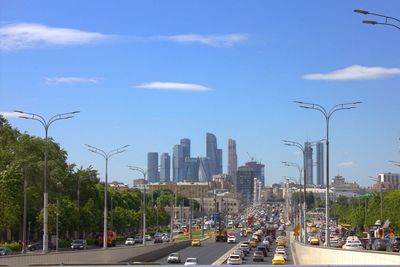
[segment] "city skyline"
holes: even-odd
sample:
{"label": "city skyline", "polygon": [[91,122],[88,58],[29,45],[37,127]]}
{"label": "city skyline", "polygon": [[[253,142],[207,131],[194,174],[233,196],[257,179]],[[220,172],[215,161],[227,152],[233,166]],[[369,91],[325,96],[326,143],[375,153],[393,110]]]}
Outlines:
{"label": "city skyline", "polygon": [[[400,3],[393,1],[374,1],[370,0],[357,3],[352,1],[328,1],[323,5],[316,5],[313,1],[298,3],[287,1],[272,2],[256,1],[251,5],[242,2],[232,5],[228,2],[203,1],[195,5],[174,1],[167,3],[127,2],[113,7],[113,20],[103,20],[109,15],[111,4],[104,2],[94,5],[88,2],[44,1],[33,4],[21,1],[2,1],[0,57],[0,110],[14,127],[33,136],[44,137],[42,128],[35,123],[17,118],[14,110],[33,112],[48,118],[58,113],[81,110],[75,118],[56,125],[50,129],[49,136],[68,152],[68,162],[85,167],[92,166],[99,171],[99,177],[104,180],[105,168],[101,158],[92,157],[85,147],[86,143],[109,150],[129,143],[127,151],[111,160],[109,166],[109,179],[129,183],[140,174],[131,172],[126,166],[131,165],[146,168],[148,151],[168,152],[171,156],[171,169],[173,164],[172,146],[183,136],[191,139],[191,155],[206,155],[204,148],[204,133],[210,132],[218,136],[218,147],[223,149],[223,163],[228,157],[228,139],[232,138],[239,144],[237,148],[238,167],[246,163],[248,153],[267,166],[266,177],[267,184],[283,182],[283,176],[299,177],[295,169],[282,166],[281,161],[291,161],[302,165],[302,156],[298,151],[282,146],[281,139],[294,140],[303,143],[308,140],[319,140],[325,137],[325,124],[321,114],[301,109],[292,102],[296,100],[313,102],[329,107],[336,104],[357,101],[364,102],[357,109],[335,114],[330,126],[330,179],[338,173],[364,186],[373,184],[368,177],[384,172],[399,173],[399,168],[388,160],[400,161],[400,131],[398,124],[400,90],[400,59],[397,46],[400,40],[397,28],[378,25],[361,24],[364,15],[352,12],[357,7],[389,15],[400,8]],[[283,21],[282,16],[291,18]],[[225,163],[223,173],[227,172]]]}

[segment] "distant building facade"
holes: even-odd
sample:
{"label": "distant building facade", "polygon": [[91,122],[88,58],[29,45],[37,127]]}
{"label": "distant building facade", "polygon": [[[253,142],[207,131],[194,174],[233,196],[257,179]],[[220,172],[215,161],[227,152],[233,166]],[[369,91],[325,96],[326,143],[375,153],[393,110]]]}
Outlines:
{"label": "distant building facade", "polygon": [[225,189],[229,192],[234,192],[234,176],[232,176],[228,174],[219,174],[217,175],[213,175],[211,184],[211,188],[216,189]]}
{"label": "distant building facade", "polygon": [[236,141],[232,139],[228,139],[228,174],[232,176],[233,178],[236,174],[237,168],[237,160],[236,145]]}
{"label": "distant building facade", "polygon": [[325,184],[324,181],[324,146],[322,142],[317,142],[316,145],[316,173],[317,177],[316,180],[316,184],[320,186]]}
{"label": "distant building facade", "polygon": [[156,152],[149,152],[147,156],[147,178],[149,182],[157,182],[159,181],[158,162],[158,153]]}
{"label": "distant building facade", "polygon": [[254,183],[255,173],[253,169],[247,166],[242,166],[238,168],[238,169],[235,180],[235,191],[239,193],[240,193],[242,200],[246,203],[250,203],[253,201],[254,189]]}
{"label": "distant building facade", "polygon": [[389,173],[379,173],[378,175],[378,179],[381,183],[389,185],[388,186],[388,187],[396,189],[400,189],[400,173],[393,173],[387,172]]}
{"label": "distant building facade", "polygon": [[141,191],[142,193],[144,190],[144,189],[148,190],[149,188],[149,184],[147,180],[141,179],[137,179],[133,180],[134,189],[135,188]]}
{"label": "distant building facade", "polygon": [[209,162],[209,158],[205,157],[200,157],[199,160],[199,169],[198,178],[199,182],[206,182],[211,180],[211,174]]}
{"label": "distant building facade", "polygon": [[207,156],[209,159],[209,163],[210,171],[211,175],[217,174],[221,174],[222,172],[222,149],[218,149],[217,143],[217,139],[215,135],[210,133],[206,133],[206,150]]}
{"label": "distant building facade", "polygon": [[330,186],[332,190],[335,194],[337,196],[341,195],[346,196],[356,196],[360,193],[360,189],[359,185],[355,182],[350,183],[345,181],[345,177],[338,175],[333,178],[331,183]]}
{"label": "distant building facade", "polygon": [[253,169],[255,177],[261,182],[262,187],[266,186],[265,185],[265,165],[255,161],[249,161],[251,162],[247,162],[245,165],[250,168]]}
{"label": "distant building facade", "polygon": [[171,164],[171,159],[168,153],[162,153],[160,157],[160,182],[169,182],[170,180],[170,176],[171,170],[170,172]]}
{"label": "distant building facade", "polygon": [[304,153],[305,153],[304,157],[306,172],[306,184],[308,185],[312,185],[313,183],[313,152],[312,143],[310,142],[305,142],[304,147]]}
{"label": "distant building facade", "polygon": [[183,178],[184,160],[184,154],[182,145],[175,145],[173,149],[173,157],[172,161],[173,167],[173,181],[175,182],[179,181]]}
{"label": "distant building facade", "polygon": [[194,181],[194,182],[199,180],[199,158],[194,158],[186,157],[184,163],[183,178],[188,181]]}
{"label": "distant building facade", "polygon": [[191,140],[187,138],[184,138],[180,140],[180,144],[182,147],[183,156],[184,160],[191,157]]}
{"label": "distant building facade", "polygon": [[119,190],[125,190],[129,188],[128,185],[128,184],[120,182],[114,181],[110,183],[108,183],[108,184],[110,188],[113,188]]}
{"label": "distant building facade", "polygon": [[151,183],[149,184],[149,188],[150,192],[156,191],[157,190],[161,190],[168,189],[177,194],[178,195],[183,196],[189,198],[195,198],[208,197],[208,191],[209,187],[207,182],[197,182],[181,181],[183,182],[157,183]]}

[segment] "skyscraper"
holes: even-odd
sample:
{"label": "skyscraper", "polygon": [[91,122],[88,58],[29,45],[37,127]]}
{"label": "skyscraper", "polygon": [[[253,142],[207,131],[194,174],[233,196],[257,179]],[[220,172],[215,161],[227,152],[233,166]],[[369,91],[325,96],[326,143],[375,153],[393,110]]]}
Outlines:
{"label": "skyscraper", "polygon": [[256,177],[263,187],[265,186],[265,165],[255,161],[251,161],[244,164],[248,167],[252,168],[254,172],[255,177]]}
{"label": "skyscraper", "polygon": [[308,185],[312,185],[313,183],[313,153],[312,144],[309,142],[305,142],[304,146],[305,154],[305,159],[304,157],[306,172],[306,184]]}
{"label": "skyscraper", "polygon": [[159,181],[158,164],[158,153],[156,152],[149,152],[147,156],[147,177],[149,182],[157,182]]}
{"label": "skyscraper", "polygon": [[169,182],[170,180],[170,173],[171,159],[168,153],[162,153],[160,157],[160,182]]}
{"label": "skyscraper", "polygon": [[206,137],[206,147],[207,157],[209,158],[210,174],[212,175],[217,174],[221,174],[222,172],[222,149],[218,149],[217,144],[217,140],[215,135],[207,132]]}
{"label": "skyscraper", "polygon": [[198,181],[199,179],[199,158],[192,158],[186,157],[184,163],[183,179],[193,181]]}
{"label": "skyscraper", "polygon": [[240,193],[243,201],[249,203],[253,201],[254,193],[254,178],[255,178],[253,169],[247,166],[242,166],[238,169],[235,180],[235,192]]}
{"label": "skyscraper", "polygon": [[232,176],[233,178],[236,174],[237,168],[237,160],[236,145],[236,141],[232,139],[228,139],[228,174]]}
{"label": "skyscraper", "polygon": [[184,162],[183,149],[182,145],[175,145],[173,149],[173,181],[179,181],[182,179],[183,173]]}
{"label": "skyscraper", "polygon": [[324,185],[324,163],[323,165],[324,158],[324,154],[323,156],[324,150],[324,146],[322,142],[317,142],[316,145],[316,158],[317,162],[316,166],[317,178],[317,185]]}
{"label": "skyscraper", "polygon": [[187,138],[184,138],[180,140],[180,145],[182,146],[183,150],[183,159],[185,160],[186,158],[190,158],[191,154],[191,140]]}
{"label": "skyscraper", "polygon": [[209,158],[205,157],[201,157],[200,159],[199,157],[199,171],[198,178],[200,182],[205,182],[210,181],[212,176],[211,176],[209,164]]}

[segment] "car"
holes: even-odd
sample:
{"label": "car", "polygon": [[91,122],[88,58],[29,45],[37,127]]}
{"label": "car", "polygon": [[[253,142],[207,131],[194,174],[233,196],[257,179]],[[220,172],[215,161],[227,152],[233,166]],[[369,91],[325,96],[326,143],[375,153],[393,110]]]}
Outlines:
{"label": "car", "polygon": [[155,236],[154,239],[154,244],[159,243],[163,243],[163,241],[162,236]]}
{"label": "car", "polygon": [[170,242],[170,238],[168,234],[163,234],[161,237],[164,243],[165,242]]}
{"label": "car", "polygon": [[228,243],[236,243],[236,236],[234,235],[228,235],[227,242]]}
{"label": "car", "polygon": [[172,253],[168,255],[167,262],[169,263],[181,263],[181,258],[179,253]]}
{"label": "car", "polygon": [[240,237],[247,237],[247,235],[246,231],[241,231],[240,233]]}
{"label": "car", "polygon": [[284,255],[279,254],[275,254],[272,260],[272,264],[275,265],[284,265],[286,261],[285,260],[283,256]]}
{"label": "car", "polygon": [[[40,250],[44,249],[43,248],[43,241],[41,240],[39,241],[28,245],[27,248],[29,251]],[[52,242],[49,241],[48,244],[48,249],[50,250],[54,250],[55,248],[55,247]]]}
{"label": "car", "polygon": [[246,231],[247,234],[252,234],[253,230],[251,228],[247,228]]}
{"label": "car", "polygon": [[240,250],[241,248],[246,255],[250,252],[250,248],[249,244],[243,243],[240,244]]}
{"label": "car", "polygon": [[12,250],[8,247],[0,247],[0,256],[12,255]]}
{"label": "car", "polygon": [[361,242],[358,238],[358,237],[351,236],[346,239],[346,243],[342,246],[343,249],[354,250],[358,250],[363,249],[362,243]]}
{"label": "car", "polygon": [[151,241],[152,239],[153,238],[149,235],[145,235],[145,240],[147,241]]}
{"label": "car", "polygon": [[126,247],[127,246],[130,246],[135,244],[135,239],[133,238],[127,238],[125,242]]}
{"label": "car", "polygon": [[400,236],[396,237],[394,237],[390,238],[388,243],[387,250],[387,251],[394,252],[399,252],[400,250]]}
{"label": "car", "polygon": [[257,251],[261,251],[264,255],[266,258],[267,254],[267,248],[264,246],[258,246],[256,250]]}
{"label": "car", "polygon": [[286,241],[283,239],[279,239],[278,241],[278,238],[276,242],[277,246],[281,246],[285,247],[286,245]]}
{"label": "car", "polygon": [[191,243],[191,246],[201,246],[201,241],[198,239],[193,239]]}
{"label": "car", "polygon": [[287,258],[287,255],[285,250],[283,249],[281,249],[277,250],[279,249],[275,250],[275,254],[279,254],[282,255],[286,262]]}
{"label": "car", "polygon": [[389,239],[381,239],[377,238],[379,239],[375,239],[372,245],[372,250],[385,251],[387,250],[388,240]]}
{"label": "car", "polygon": [[263,246],[264,245],[270,246],[270,241],[266,238],[264,238],[262,242]]}
{"label": "car", "polygon": [[250,247],[255,248],[257,247],[257,240],[253,239],[251,240],[250,241]]}
{"label": "car", "polygon": [[228,257],[227,264],[232,265],[241,265],[243,262],[241,256],[237,254],[232,254]]}
{"label": "car", "polygon": [[314,245],[319,246],[319,242],[318,238],[314,237],[312,237],[309,242],[310,245]]}
{"label": "car", "polygon": [[184,264],[185,266],[198,265],[198,259],[193,257],[189,257],[191,258],[187,258]]}
{"label": "car", "polygon": [[264,261],[264,253],[261,251],[255,251],[253,254],[253,261]]}
{"label": "car", "polygon": [[245,259],[245,252],[244,254],[243,250],[237,249],[239,250],[235,250],[232,254],[235,254],[240,255],[243,260]]}
{"label": "car", "polygon": [[376,237],[375,237],[371,237],[367,239],[365,245],[365,249],[368,250],[372,250],[372,245],[376,238],[377,239]]}
{"label": "car", "polygon": [[83,249],[87,249],[87,244],[86,240],[73,240],[71,243],[71,249],[80,249],[78,250]]}
{"label": "car", "polygon": [[142,244],[143,242],[143,237],[138,235],[139,236],[135,236],[134,240],[135,244]]}

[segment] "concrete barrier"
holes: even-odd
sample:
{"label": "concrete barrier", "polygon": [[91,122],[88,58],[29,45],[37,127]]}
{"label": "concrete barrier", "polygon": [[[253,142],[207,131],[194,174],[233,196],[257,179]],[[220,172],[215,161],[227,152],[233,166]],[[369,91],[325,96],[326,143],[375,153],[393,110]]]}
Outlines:
{"label": "concrete barrier", "polygon": [[306,245],[294,240],[291,238],[293,258],[295,259],[295,264],[308,265],[310,264],[315,265],[387,265],[400,266],[400,253],[393,253],[373,251],[357,250],[348,250],[337,248],[333,248],[321,247]]}

